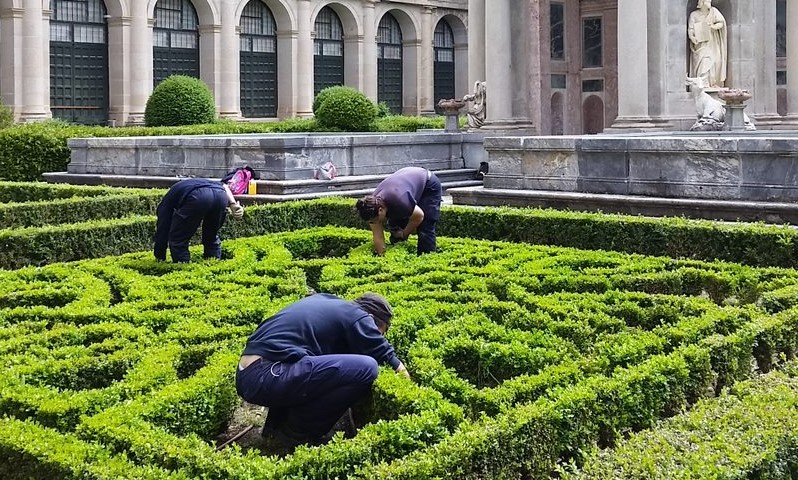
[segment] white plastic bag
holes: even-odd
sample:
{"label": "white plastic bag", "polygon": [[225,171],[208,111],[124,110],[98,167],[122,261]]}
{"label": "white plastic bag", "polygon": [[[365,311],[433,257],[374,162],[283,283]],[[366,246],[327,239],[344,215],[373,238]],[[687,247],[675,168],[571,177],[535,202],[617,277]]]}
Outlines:
{"label": "white plastic bag", "polygon": [[330,180],[334,179],[337,175],[337,170],[335,166],[332,162],[327,162],[320,166],[317,166],[314,170],[314,178],[318,180],[319,179]]}

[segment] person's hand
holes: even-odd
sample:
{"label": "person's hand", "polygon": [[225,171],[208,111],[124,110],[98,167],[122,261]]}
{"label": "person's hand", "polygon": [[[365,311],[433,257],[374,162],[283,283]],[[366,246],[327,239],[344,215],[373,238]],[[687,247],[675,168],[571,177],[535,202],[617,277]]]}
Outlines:
{"label": "person's hand", "polygon": [[238,219],[242,218],[244,213],[244,209],[242,205],[240,203],[236,202],[229,205],[228,208],[230,212],[230,213],[234,218]]}
{"label": "person's hand", "polygon": [[404,235],[404,234],[403,230],[399,228],[395,228],[390,231],[390,240],[391,244],[394,244],[402,242],[407,240]]}
{"label": "person's hand", "polygon": [[399,366],[396,370],[395,369],[396,373],[403,375],[403,376],[408,379],[412,379],[407,369],[402,362]]}

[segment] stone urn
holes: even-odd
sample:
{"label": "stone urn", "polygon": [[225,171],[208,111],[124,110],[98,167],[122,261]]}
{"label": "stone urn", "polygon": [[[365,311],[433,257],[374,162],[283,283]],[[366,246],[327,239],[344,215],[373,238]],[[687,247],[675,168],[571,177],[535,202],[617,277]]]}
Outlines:
{"label": "stone urn", "polygon": [[459,132],[459,114],[461,110],[467,103],[461,99],[441,99],[437,104],[437,105],[446,117],[445,132]]}
{"label": "stone urn", "polygon": [[728,89],[723,89],[718,92],[718,97],[725,102],[727,106],[744,105],[744,103],[752,97],[751,93],[748,90],[736,88],[732,88]]}
{"label": "stone urn", "polygon": [[745,106],[745,102],[749,100],[752,96],[748,90],[737,88],[730,88],[717,91],[718,98],[725,102],[726,113],[725,118],[726,129],[732,131],[750,130],[749,122],[744,112]]}

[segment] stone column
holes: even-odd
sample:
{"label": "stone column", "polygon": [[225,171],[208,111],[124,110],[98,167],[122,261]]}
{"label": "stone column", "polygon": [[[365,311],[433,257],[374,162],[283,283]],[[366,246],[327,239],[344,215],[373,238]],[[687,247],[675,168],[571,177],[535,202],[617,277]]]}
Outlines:
{"label": "stone column", "polygon": [[513,60],[512,56],[513,46],[511,29],[513,12],[512,7],[512,0],[490,0],[490,7],[485,10],[485,31],[491,32],[490,55],[485,54],[487,112],[486,116],[488,123],[509,123],[513,116],[513,108],[512,103],[514,87],[513,82]]}
{"label": "stone column", "polygon": [[219,110],[219,116],[225,118],[240,118],[240,40],[237,20],[235,16],[235,6],[232,1],[228,1],[221,13],[220,51],[221,55],[218,63],[220,70],[220,80],[217,90]]}
{"label": "stone column", "polygon": [[639,0],[618,0],[618,27],[617,31],[618,59],[618,116],[609,130],[643,131],[656,128],[652,122],[649,114],[648,53],[647,2]]}
{"label": "stone column", "polygon": [[130,64],[129,56],[130,52],[128,47],[131,21],[130,17],[109,17],[107,21],[108,32],[109,72],[109,104],[108,125],[122,125],[127,121],[128,111]]}
{"label": "stone column", "polygon": [[362,83],[363,93],[371,99],[376,102],[378,97],[377,76],[376,25],[375,7],[374,0],[366,0],[363,4],[363,27],[364,31],[362,67]]}
{"label": "stone column", "polygon": [[146,104],[153,87],[153,26],[148,17],[146,2],[132,2],[131,8],[129,54],[129,76],[128,80],[130,85],[129,113],[126,124],[139,125],[144,123],[144,115]]}
{"label": "stone column", "polygon": [[210,89],[213,94],[217,111],[220,111],[220,101],[222,95],[220,85],[220,80],[223,73],[220,67],[223,56],[221,50],[221,37],[222,25],[216,24],[200,24],[198,27],[200,56],[199,60],[200,70],[200,78]]}
{"label": "stone column", "polygon": [[21,28],[23,12],[20,8],[10,8],[0,11],[0,58],[2,62],[0,66],[0,95],[5,105],[11,108],[16,118],[20,115],[23,102],[22,97],[22,83],[21,79],[22,65],[22,45]]}
{"label": "stone column", "polygon": [[486,0],[468,0],[468,84],[470,88],[477,81],[485,81],[486,76],[485,69],[485,61],[486,39],[485,24]]}
{"label": "stone column", "polygon": [[787,113],[790,123],[798,123],[798,0],[786,0],[786,7],[787,29],[786,61],[787,81]]}
{"label": "stone column", "polygon": [[44,14],[41,0],[25,0],[22,15],[22,68],[22,105],[20,121],[25,122],[37,121],[49,118],[51,114],[49,107],[49,73],[44,67],[49,61],[49,32],[45,32],[45,27]]}
{"label": "stone column", "polygon": [[310,0],[297,0],[297,6],[298,38],[298,49],[296,61],[297,73],[297,117],[309,117],[313,116],[312,107],[314,92],[314,64],[313,60],[314,52],[314,48],[312,34],[312,22],[310,16]]}
{"label": "stone column", "polygon": [[434,29],[433,18],[434,8],[425,6],[422,13],[420,42],[419,51],[419,114],[422,116],[434,115],[435,111],[435,105],[439,99],[434,99]]}

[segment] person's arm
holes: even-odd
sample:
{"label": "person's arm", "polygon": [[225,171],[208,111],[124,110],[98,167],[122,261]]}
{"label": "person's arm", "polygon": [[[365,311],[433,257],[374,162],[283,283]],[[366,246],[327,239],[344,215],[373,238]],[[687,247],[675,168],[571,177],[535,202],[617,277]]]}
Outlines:
{"label": "person's arm", "polygon": [[223,187],[225,191],[227,199],[227,205],[231,214],[235,218],[242,218],[244,213],[244,209],[240,204],[235,198],[228,184],[223,182]]}
{"label": "person's arm", "polygon": [[228,201],[228,205],[231,205],[237,203],[237,202],[232,192],[227,183],[223,183],[223,187],[225,191]]}
{"label": "person's arm", "polygon": [[155,259],[163,262],[166,257],[166,252],[168,244],[168,239],[173,213],[176,206],[175,203],[176,196],[174,190],[170,189],[160,202],[156,211],[157,217],[156,224],[156,228],[154,236],[154,247],[153,251]]}
{"label": "person's arm", "polygon": [[401,230],[402,239],[407,239],[411,234],[415,233],[417,228],[423,221],[424,217],[424,213],[422,209],[417,205],[416,205],[409,219],[407,226]]}
{"label": "person's arm", "polygon": [[385,244],[384,231],[382,223],[377,222],[368,223],[372,232],[375,253],[380,256],[384,255],[385,249]]}

